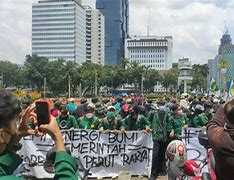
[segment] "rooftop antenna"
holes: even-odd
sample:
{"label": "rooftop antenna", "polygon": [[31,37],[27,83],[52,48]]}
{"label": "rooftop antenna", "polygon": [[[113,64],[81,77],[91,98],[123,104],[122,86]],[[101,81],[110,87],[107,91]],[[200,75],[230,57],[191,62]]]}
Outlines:
{"label": "rooftop antenna", "polygon": [[224,34],[228,34],[228,29],[225,19],[224,21],[224,27],[218,29]]}
{"label": "rooftop antenna", "polygon": [[224,22],[224,26],[225,34],[228,34],[228,30],[227,25],[225,19]]}
{"label": "rooftop antenna", "polygon": [[150,16],[151,10],[150,12],[151,8],[149,5],[149,16],[147,28],[147,36],[151,35],[150,34]]}

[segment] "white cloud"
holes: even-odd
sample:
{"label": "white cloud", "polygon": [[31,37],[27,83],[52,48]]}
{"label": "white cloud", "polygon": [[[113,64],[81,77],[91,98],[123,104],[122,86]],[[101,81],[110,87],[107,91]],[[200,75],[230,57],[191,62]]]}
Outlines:
{"label": "white cloud", "polygon": [[0,27],[1,31],[0,38],[0,59],[3,60],[10,60],[14,62],[21,63],[24,61],[24,58],[26,54],[30,54],[30,50],[31,26],[31,2],[33,1],[25,0],[18,1],[16,0],[13,0],[9,1],[2,1],[0,7]]}
{"label": "white cloud", "polygon": [[[129,0],[130,4],[130,35],[146,35],[149,12],[149,6],[151,14],[150,29],[150,34],[159,36],[172,35],[174,47],[173,49],[174,61],[181,57],[188,57],[195,63],[205,63],[208,59],[212,58],[216,55],[220,37],[224,28],[225,21],[229,30],[230,34],[234,36],[234,8],[234,0]],[[30,54],[31,48],[31,4],[38,1],[36,0],[9,0],[5,1],[2,1],[0,7],[0,27],[1,31],[0,36],[0,60],[5,59],[20,63],[23,62],[26,54]],[[95,7],[95,0],[83,0],[83,4],[89,4],[93,7]]]}
{"label": "white cloud", "polygon": [[228,4],[229,7],[234,7],[234,0],[230,0]]}
{"label": "white cloud", "polygon": [[[224,19],[227,23],[232,22],[232,17],[234,17],[234,13],[233,8],[228,7],[224,8],[220,6],[219,8],[217,4],[212,1],[208,2],[194,1],[186,1],[180,0],[176,1],[164,0],[152,2],[151,8],[150,33],[152,35],[173,35],[174,50],[173,48],[174,57],[174,61],[181,57],[188,57],[195,63],[206,63],[208,58],[213,58],[217,52],[217,49],[219,44],[219,40],[222,34],[223,33],[219,30],[224,28]],[[139,2],[135,5],[132,4],[131,11],[134,16],[130,16],[131,28],[131,34],[146,34],[146,29],[149,15],[148,10],[149,4],[147,4],[148,7],[139,5],[144,2],[142,0],[136,0]],[[178,3],[179,8],[175,7],[174,3]],[[230,33],[233,32],[233,28],[230,27]],[[173,2],[171,5],[168,1]],[[161,4],[158,2],[162,2]]]}

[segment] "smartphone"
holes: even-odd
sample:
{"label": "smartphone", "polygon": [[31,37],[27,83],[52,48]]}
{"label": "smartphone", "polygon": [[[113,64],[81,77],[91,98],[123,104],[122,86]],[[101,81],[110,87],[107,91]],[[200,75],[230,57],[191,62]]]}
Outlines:
{"label": "smartphone", "polygon": [[39,126],[43,124],[49,124],[50,122],[50,116],[51,118],[50,111],[50,107],[48,101],[44,100],[38,100],[35,102],[36,108],[37,120],[38,126]]}

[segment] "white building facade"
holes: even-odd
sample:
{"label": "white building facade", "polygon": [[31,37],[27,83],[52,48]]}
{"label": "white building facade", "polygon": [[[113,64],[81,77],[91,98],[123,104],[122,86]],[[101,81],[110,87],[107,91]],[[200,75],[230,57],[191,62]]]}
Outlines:
{"label": "white building facade", "polygon": [[130,62],[136,62],[140,64],[141,65],[149,66],[153,69],[160,70],[167,70],[171,68],[172,66],[172,46],[173,48],[172,36],[159,37],[157,36],[135,36],[134,38],[130,38],[126,39],[125,44],[125,58],[129,59]]}
{"label": "white building facade", "polygon": [[81,0],[42,0],[37,3],[32,4],[32,55],[44,56],[51,60],[63,59],[67,61],[74,61],[80,64],[86,61],[86,22],[85,10],[83,8],[81,4]]}
{"label": "white building facade", "polygon": [[[136,37],[126,39],[125,44],[125,58],[127,59],[131,62],[136,62],[140,64],[141,65],[149,66],[153,69],[159,70],[160,71],[164,71],[169,69],[172,68],[172,53],[173,43],[172,36],[166,36],[162,37],[156,36],[134,36]],[[159,81],[155,86],[154,91],[157,92],[166,92],[166,87],[165,89]]]}
{"label": "white building facade", "polygon": [[105,19],[103,15],[98,11],[100,10],[92,9],[90,6],[86,5],[84,6],[83,6],[86,12],[86,60],[91,62],[93,63],[100,64],[104,65],[105,51]]}

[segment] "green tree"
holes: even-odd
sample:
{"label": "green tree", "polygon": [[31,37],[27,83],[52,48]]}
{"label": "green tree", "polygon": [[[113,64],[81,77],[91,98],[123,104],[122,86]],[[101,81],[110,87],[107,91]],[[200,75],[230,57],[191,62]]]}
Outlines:
{"label": "green tree", "polygon": [[86,62],[81,65],[79,69],[81,78],[81,82],[83,90],[82,95],[85,95],[88,91],[92,93],[94,91],[95,83],[95,76],[100,76],[101,71],[102,67],[101,65],[88,62]]}
{"label": "green tree", "polygon": [[128,81],[127,83],[130,84],[134,84],[135,88],[140,87],[141,85],[142,75],[143,77],[144,73],[145,66],[140,66],[139,63],[134,62],[130,62],[127,67],[126,72],[127,77]]}
{"label": "green tree", "polygon": [[65,69],[66,73],[66,77],[70,76],[70,82],[73,95],[75,95],[75,93],[78,89],[79,86],[81,82],[81,75],[79,66],[76,62],[72,61],[67,61],[66,64]]}
{"label": "green tree", "polygon": [[44,79],[46,76],[46,69],[48,65],[48,59],[44,57],[40,57],[36,55],[30,56],[31,55],[27,55],[24,64],[24,70],[23,68],[25,78],[30,82],[32,86],[37,88],[38,92],[40,92],[44,83]]}
{"label": "green tree", "polygon": [[164,88],[165,86],[167,93],[169,89],[171,90],[175,90],[177,86],[179,72],[178,74],[178,68],[175,67],[170,69],[164,74],[162,81],[162,82]]}
{"label": "green tree", "polygon": [[101,86],[105,86],[110,88],[112,85],[112,78],[113,78],[112,74],[113,76],[112,71],[113,73],[112,68],[111,66],[104,65],[106,66],[102,66],[100,67],[101,71],[98,72],[99,81],[99,85]]}
{"label": "green tree", "polygon": [[207,88],[206,86],[208,70],[208,65],[206,64],[201,65],[199,64],[194,64],[192,67],[192,74],[193,80],[192,80],[190,85],[191,85],[192,90],[196,90],[195,89],[201,92],[202,91],[203,91]]}
{"label": "green tree", "polygon": [[66,92],[68,85],[67,85],[68,83],[66,74],[65,61],[61,59],[59,59],[57,60],[48,62],[46,67],[45,68],[45,72],[46,72],[44,77],[46,77],[47,85],[47,86],[51,92],[52,90],[53,95],[58,96],[59,94],[63,94]]}
{"label": "green tree", "polygon": [[157,70],[148,68],[146,70],[145,68],[144,83],[144,89],[149,93],[154,91],[154,86],[158,83],[156,82],[160,82],[162,79],[162,78]]}
{"label": "green tree", "polygon": [[128,82],[128,78],[127,67],[129,63],[127,59],[121,59],[119,63],[114,67],[111,70],[111,74],[112,78],[113,86],[114,89],[119,87],[124,84]]}
{"label": "green tree", "polygon": [[20,65],[13,63],[12,63],[8,61],[0,61],[0,76],[4,75],[3,76],[3,82],[5,87],[21,86],[22,84],[21,80],[22,78],[22,67]]}

